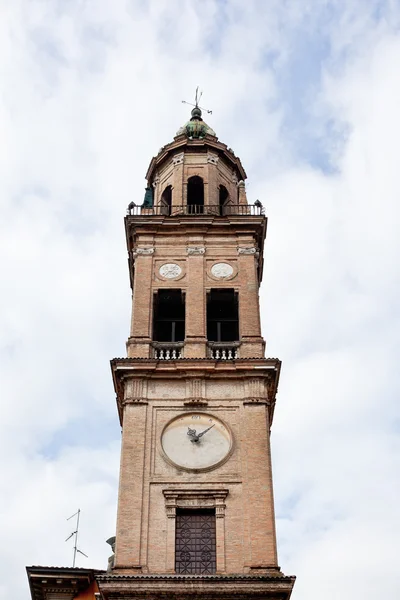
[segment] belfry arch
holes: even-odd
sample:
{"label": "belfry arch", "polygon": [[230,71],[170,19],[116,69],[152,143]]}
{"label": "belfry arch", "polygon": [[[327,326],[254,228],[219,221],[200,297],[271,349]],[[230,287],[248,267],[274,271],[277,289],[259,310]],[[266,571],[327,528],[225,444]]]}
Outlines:
{"label": "belfry arch", "polygon": [[169,215],[171,214],[172,200],[172,187],[173,186],[170,185],[166,186],[161,196],[160,205],[161,203],[161,210],[162,214]]}
{"label": "belfry arch", "polygon": [[189,178],[187,184],[187,202],[188,212],[193,213],[202,213],[204,205],[204,183],[203,179],[199,176],[196,175]]}
{"label": "belfry arch", "polygon": [[219,195],[219,207],[220,215],[222,216],[224,212],[224,207],[229,201],[229,193],[227,189],[224,185],[221,184],[218,189]]}

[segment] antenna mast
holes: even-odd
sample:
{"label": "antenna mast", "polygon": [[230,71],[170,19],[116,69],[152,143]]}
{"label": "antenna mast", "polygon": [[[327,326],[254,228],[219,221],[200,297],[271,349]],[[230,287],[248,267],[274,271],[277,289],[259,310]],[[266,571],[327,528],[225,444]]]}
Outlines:
{"label": "antenna mast", "polygon": [[77,518],[76,527],[75,531],[72,532],[65,541],[69,541],[68,540],[75,535],[73,551],[74,549],[73,556],[73,568],[75,567],[76,559],[76,554],[79,553],[88,558],[88,557],[85,553],[78,549],[77,545],[79,528],[80,513],[80,509],[78,509],[78,511],[66,519],[69,520],[76,516]]}

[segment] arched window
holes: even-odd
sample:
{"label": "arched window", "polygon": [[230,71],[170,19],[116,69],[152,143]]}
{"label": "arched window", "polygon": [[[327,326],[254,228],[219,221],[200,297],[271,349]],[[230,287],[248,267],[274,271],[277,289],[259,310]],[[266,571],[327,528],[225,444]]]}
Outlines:
{"label": "arched window", "polygon": [[227,202],[229,198],[229,194],[228,191],[225,186],[221,185],[219,187],[219,207],[221,217],[224,213],[224,212],[223,208]]}
{"label": "arched window", "polygon": [[204,201],[204,186],[203,179],[198,176],[193,176],[188,179],[187,190],[187,200],[188,212],[194,214],[203,213]]}
{"label": "arched window", "polygon": [[161,197],[161,214],[166,215],[170,215],[171,213],[172,197],[172,186],[168,185],[164,190]]}

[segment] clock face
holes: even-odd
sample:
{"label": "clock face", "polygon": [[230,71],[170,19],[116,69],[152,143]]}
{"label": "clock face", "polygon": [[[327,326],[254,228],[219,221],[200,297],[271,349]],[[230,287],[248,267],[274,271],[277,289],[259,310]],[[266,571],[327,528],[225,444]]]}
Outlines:
{"label": "clock face", "polygon": [[181,414],[166,425],[162,433],[161,440],[162,448],[169,461],[178,467],[187,470],[199,471],[214,468],[226,460],[232,449],[232,435],[226,424],[212,415],[198,412]]}

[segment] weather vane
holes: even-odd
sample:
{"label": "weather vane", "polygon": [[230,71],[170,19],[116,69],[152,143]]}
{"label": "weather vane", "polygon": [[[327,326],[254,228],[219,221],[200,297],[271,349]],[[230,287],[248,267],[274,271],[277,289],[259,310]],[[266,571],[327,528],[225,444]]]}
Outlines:
{"label": "weather vane", "polygon": [[73,537],[75,535],[74,546],[73,561],[73,565],[71,566],[75,567],[76,558],[76,554],[79,553],[88,558],[88,557],[85,553],[78,549],[77,545],[79,526],[80,513],[80,509],[78,509],[78,511],[68,518],[66,519],[69,520],[76,516],[77,518],[76,528],[68,537],[65,541],[67,541]]}
{"label": "weather vane", "polygon": [[210,110],[200,107],[199,104],[200,100],[202,96],[203,92],[199,92],[199,86],[196,87],[195,100],[195,104],[193,104],[183,100],[182,103],[183,103],[187,104],[196,108],[199,108],[204,111],[208,113],[208,114],[212,114],[212,110]]}

